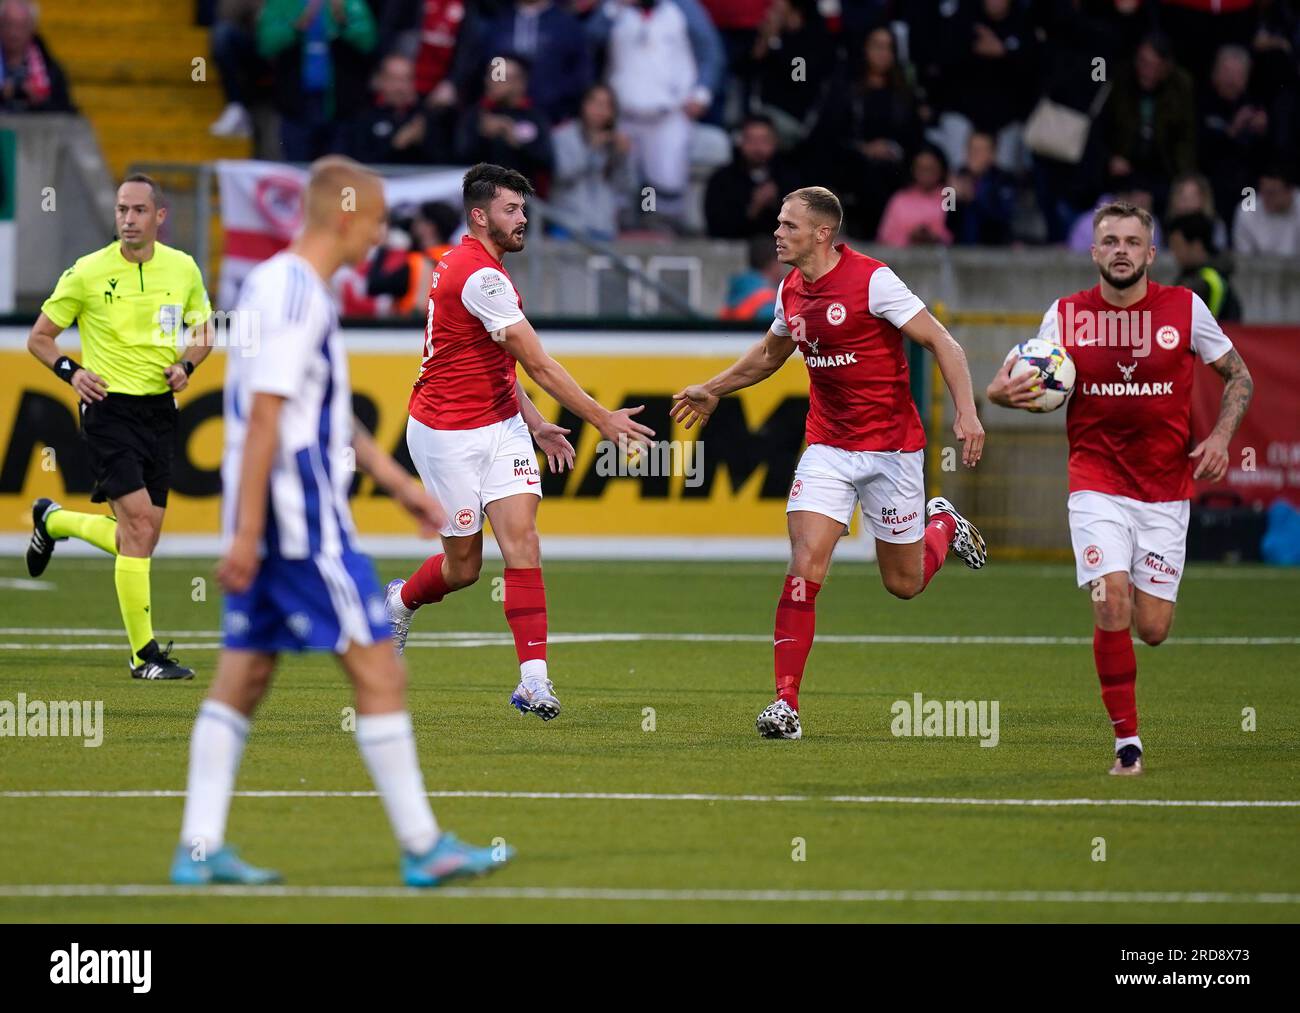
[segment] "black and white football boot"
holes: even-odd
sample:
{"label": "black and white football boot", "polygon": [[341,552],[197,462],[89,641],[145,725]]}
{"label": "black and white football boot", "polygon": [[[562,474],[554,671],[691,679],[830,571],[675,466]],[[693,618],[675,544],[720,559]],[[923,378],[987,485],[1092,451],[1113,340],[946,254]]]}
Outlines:
{"label": "black and white football boot", "polygon": [[802,731],[798,713],[784,700],[779,698],[764,709],[757,718],[755,724],[757,730],[762,737],[772,739],[787,739],[796,740],[802,738]]}
{"label": "black and white football boot", "polygon": [[43,574],[53,553],[56,539],[49,534],[44,523],[51,512],[61,509],[61,505],[49,498],[37,498],[32,507],[33,532],[26,551],[26,562],[29,575],[34,578]]}
{"label": "black and white football boot", "polygon": [[926,508],[927,523],[935,513],[941,512],[953,516],[957,526],[951,545],[952,552],[964,561],[970,569],[980,569],[987,563],[987,550],[985,540],[977,528],[962,516],[950,502],[942,497],[935,497],[928,502]]}
{"label": "black and white football boot", "polygon": [[137,654],[142,659],[139,665],[133,667],[127,662],[133,678],[148,680],[188,680],[194,677],[193,670],[180,664],[170,656],[173,642],[169,641],[167,648],[160,650],[156,640],[151,640]]}

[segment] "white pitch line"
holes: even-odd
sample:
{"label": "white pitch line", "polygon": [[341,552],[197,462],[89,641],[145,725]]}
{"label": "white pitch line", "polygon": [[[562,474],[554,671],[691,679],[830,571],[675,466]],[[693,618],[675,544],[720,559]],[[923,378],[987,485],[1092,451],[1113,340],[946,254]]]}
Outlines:
{"label": "white pitch line", "polygon": [[27,578],[14,578],[0,577],[0,589],[35,591],[52,591],[56,589],[56,585],[52,582]]}
{"label": "white pitch line", "polygon": [[[1103,799],[1082,798],[1038,799],[869,795],[833,795],[827,796],[699,793],[577,792],[442,790],[425,792],[429,798],[675,802],[820,803],[859,805],[910,805],[1001,806],[1035,808],[1092,807],[1238,808],[1300,809],[1300,800]],[[184,790],[0,790],[0,799],[66,798],[110,799],[185,798]],[[234,796],[246,798],[379,798],[374,790],[244,790],[234,792]]]}
{"label": "white pitch line", "polygon": [[326,899],[418,899],[527,900],[630,902],[864,903],[1172,904],[1215,904],[1300,905],[1300,893],[1273,892],[1251,893],[1204,891],[939,890],[778,890],[540,887],[440,887],[432,891],[406,887],[358,886],[231,886],[185,887],[151,884],[0,884],[0,898],[60,898],[133,897],[188,898],[192,897]]}
{"label": "white pitch line", "polygon": [[[821,634],[815,639],[822,644],[900,645],[1091,645],[1092,637],[1016,635],[997,635]],[[550,633],[548,639],[553,644],[666,642],[699,643],[771,643],[771,634],[623,632],[601,632]],[[430,647],[472,647],[513,645],[511,634],[503,632],[471,631],[412,633],[407,646]],[[1257,646],[1300,645],[1300,636],[1218,636],[1214,637],[1173,637],[1164,646]],[[120,640],[89,643],[11,642],[0,643],[0,650],[121,650]],[[0,635],[41,636],[120,636],[118,629],[0,628]],[[210,649],[219,646],[220,630],[169,632],[170,637],[193,637],[202,639],[175,645],[177,649]]]}

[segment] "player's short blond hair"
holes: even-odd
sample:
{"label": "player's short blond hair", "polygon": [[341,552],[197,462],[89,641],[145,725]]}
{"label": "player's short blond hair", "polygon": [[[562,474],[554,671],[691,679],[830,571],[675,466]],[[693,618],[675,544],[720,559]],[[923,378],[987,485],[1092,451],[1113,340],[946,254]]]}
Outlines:
{"label": "player's short blond hair", "polygon": [[1150,212],[1138,205],[1122,201],[1112,201],[1098,207],[1094,214],[1092,225],[1094,232],[1101,223],[1108,218],[1137,218],[1148,234],[1153,234],[1154,219]]}
{"label": "player's short blond hair", "polygon": [[353,196],[357,200],[383,194],[382,181],[378,175],[357,161],[341,155],[327,155],[312,162],[304,196],[305,219],[310,223],[320,224],[332,221],[332,215],[341,208],[340,198],[346,188],[353,188]]}
{"label": "player's short blond hair", "polygon": [[785,196],[784,201],[797,199],[804,203],[812,214],[829,222],[834,228],[834,234],[838,234],[843,222],[843,212],[840,200],[833,192],[826,188],[818,186],[798,188]]}

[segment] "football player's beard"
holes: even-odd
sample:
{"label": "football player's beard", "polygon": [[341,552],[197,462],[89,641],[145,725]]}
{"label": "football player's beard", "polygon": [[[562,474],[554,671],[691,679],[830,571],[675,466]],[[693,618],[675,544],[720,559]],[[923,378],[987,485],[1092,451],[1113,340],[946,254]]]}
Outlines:
{"label": "football player's beard", "polygon": [[1120,290],[1124,290],[1131,287],[1145,276],[1146,265],[1136,265],[1131,276],[1118,280],[1107,268],[1103,267],[1100,272],[1104,280],[1114,288]]}
{"label": "football player's beard", "polygon": [[526,232],[517,239],[513,232],[507,232],[490,223],[488,236],[494,244],[506,252],[519,252],[524,248]]}

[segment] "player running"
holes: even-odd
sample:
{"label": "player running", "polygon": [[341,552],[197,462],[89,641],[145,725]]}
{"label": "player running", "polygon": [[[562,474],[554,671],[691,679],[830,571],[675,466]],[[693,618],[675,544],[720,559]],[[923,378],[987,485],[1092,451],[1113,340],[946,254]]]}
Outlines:
{"label": "player running", "polygon": [[887,265],[834,242],[843,220],[839,198],[823,187],[797,189],[784,199],[775,234],[778,259],[793,268],[778,288],[775,320],[765,337],[732,366],[703,385],[689,386],[675,395],[672,417],[683,425],[706,424],[722,396],[758,383],[775,373],[798,346],[810,377],[810,404],[806,427],[807,449],[799,461],[786,506],[792,557],[776,614],[774,636],[776,700],[760,713],[755,724],[763,738],[801,738],[798,693],[814,634],[816,597],[827,575],[832,554],[860,501],[864,521],[874,532],[879,569],[885,588],[905,600],[920,594],[943,564],[949,548],[974,570],[985,565],[984,538],[945,498],[924,501],[923,464],[924,431],[911,396],[902,335],[933,351],[956,406],[955,431],[966,467],[974,467],[982,455],[984,432],[976,413],[968,367],[961,347]]}
{"label": "player running", "polygon": [[[1097,286],[1054,301],[1044,315],[1038,337],[1066,346],[1078,371],[1067,414],[1069,488],[1068,513],[1079,586],[1091,585],[1095,625],[1093,648],[1103,701],[1114,728],[1116,757],[1111,775],[1141,775],[1144,763],[1135,696],[1136,662],[1130,628],[1153,647],[1169,636],[1184,563],[1193,478],[1217,481],[1227,472],[1229,443],[1245,413],[1254,388],[1249,371],[1203,301],[1186,287],[1157,285],[1146,274],[1155,257],[1151,214],[1135,205],[1118,202],[1100,206],[1094,216],[1091,254],[1101,277]],[[1192,449],[1190,417],[1194,354],[1212,366],[1226,381],[1219,417],[1211,434]],[[1033,402],[1034,373],[1011,379],[1012,354],[986,390],[990,400],[1005,407],[1024,408]]]}
{"label": "player running", "polygon": [[[314,164],[305,195],[305,229],[289,248],[255,268],[245,280],[235,316],[260,317],[260,348],[255,355],[229,354],[224,395],[223,527],[228,547],[217,573],[224,588],[224,643],[213,684],[194,725],[181,838],[174,855],[170,879],[180,885],[278,882],[279,874],[244,863],[223,839],[230,801],[252,714],[268,688],[280,650],[333,651],[355,687],[356,740],[401,848],[401,875],[408,886],[433,886],[453,876],[489,871],[511,854],[467,846],[439,828],[428,804],[405,699],[406,672],[390,640],[381,594],[371,562],[356,549],[347,493],[353,476],[347,452],[418,521],[428,536],[446,519],[439,506],[353,420],[347,362],[328,281],[342,264],[356,263],[381,238],[387,222],[380,179],[349,160],[332,156]],[[342,210],[345,187],[355,195],[355,210]]]}
{"label": "player running", "polygon": [[[159,540],[169,495],[178,413],[175,397],[210,351],[210,306],[198,265],[190,256],[156,240],[168,213],[159,186],[150,177],[136,173],[119,186],[115,204],[116,242],[78,259],[60,278],[27,339],[30,352],[76,391],[82,430],[94,478],[91,502],[110,504],[111,515],[74,512],[45,497],[33,504],[33,532],[25,557],[30,576],[44,573],[57,542],[76,537],[114,556],[114,583],[131,653],[128,667],[133,677],[148,680],[190,679],[194,675],[155,640],[151,609],[151,558]],[[55,339],[76,322],[86,365],[62,354]]]}
{"label": "player running", "polygon": [[563,367],[546,353],[522,309],[522,302],[501,262],[505,254],[523,250],[525,243],[525,199],[534,189],[521,173],[491,164],[478,164],[465,173],[463,193],[468,235],[435,265],[429,295],[423,362],[409,404],[407,445],[420,478],[449,513],[441,532],[443,552],[427,559],[412,575],[388,583],[386,603],[398,652],[404,648],[414,611],[477,581],[482,565],[483,519],[486,514],[504,559],[504,612],[515,642],[521,677],[509,703],[548,722],[561,712],[546,664],[547,618],[536,519],[542,487],[530,432],[555,472],[572,465],[575,452],[564,436],[570,431],[544,421],[516,379],[516,363],[556,401],[596,428],[605,440],[638,445],[655,432],[633,419],[645,406],[608,411],[588,396]]}

